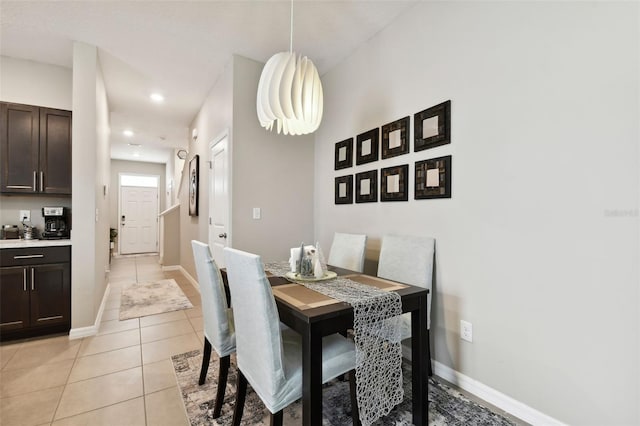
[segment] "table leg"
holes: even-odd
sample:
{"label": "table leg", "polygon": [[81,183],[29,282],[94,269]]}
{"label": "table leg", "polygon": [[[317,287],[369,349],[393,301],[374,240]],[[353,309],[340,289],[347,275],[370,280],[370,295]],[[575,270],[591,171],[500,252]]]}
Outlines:
{"label": "table leg", "polygon": [[419,310],[415,310],[411,312],[412,342],[412,387],[413,391],[412,400],[413,424],[419,426],[428,425],[428,381],[426,363],[427,345],[428,343],[426,339],[427,331],[427,310],[426,297],[420,297]]}
{"label": "table leg", "polygon": [[307,332],[302,335],[303,352],[302,350],[303,360],[302,392],[303,400],[303,425],[322,425],[322,338],[319,332],[310,324]]}

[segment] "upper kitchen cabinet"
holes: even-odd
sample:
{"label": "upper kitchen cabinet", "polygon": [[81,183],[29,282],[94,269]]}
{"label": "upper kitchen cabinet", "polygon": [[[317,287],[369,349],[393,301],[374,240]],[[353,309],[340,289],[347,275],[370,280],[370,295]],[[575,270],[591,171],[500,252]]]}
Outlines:
{"label": "upper kitchen cabinet", "polygon": [[5,193],[71,195],[71,125],[72,115],[70,111],[18,104],[0,103],[0,153],[1,157],[0,192]]}

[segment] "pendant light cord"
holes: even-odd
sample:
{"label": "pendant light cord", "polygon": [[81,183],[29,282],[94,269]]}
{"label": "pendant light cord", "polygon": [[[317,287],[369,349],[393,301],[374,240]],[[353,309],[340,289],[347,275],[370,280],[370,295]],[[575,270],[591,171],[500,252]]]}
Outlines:
{"label": "pendant light cord", "polygon": [[290,15],[290,52],[294,51],[293,50],[293,0],[291,0]]}

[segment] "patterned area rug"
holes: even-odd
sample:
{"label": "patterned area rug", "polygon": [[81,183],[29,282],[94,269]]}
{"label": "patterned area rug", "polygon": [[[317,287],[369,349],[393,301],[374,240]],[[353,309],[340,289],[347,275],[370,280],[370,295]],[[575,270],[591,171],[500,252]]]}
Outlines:
{"label": "patterned area rug", "polygon": [[123,288],[121,294],[121,302],[119,315],[119,319],[123,320],[179,310],[192,308],[193,306],[173,278],[158,281],[149,283],[139,283],[131,284]]}
{"label": "patterned area rug", "polygon": [[[171,357],[189,420],[192,426],[217,425],[227,425],[231,424],[235,399],[236,371],[234,355],[231,364],[221,417],[212,420],[218,368],[218,358],[213,350],[206,382],[202,387],[197,385],[202,357],[200,349]],[[429,383],[429,426],[459,425],[482,425],[514,426],[513,422],[468,399],[458,392],[430,378]],[[349,383],[335,380],[325,385],[323,393],[323,426],[336,426],[351,425]],[[390,425],[411,425],[411,364],[404,363],[403,368],[405,397],[403,402],[392,410],[386,417],[377,421],[375,426]],[[249,385],[247,393],[242,421],[242,425],[269,425],[269,413]],[[285,425],[301,425],[301,403],[298,401],[286,408],[283,417]]]}

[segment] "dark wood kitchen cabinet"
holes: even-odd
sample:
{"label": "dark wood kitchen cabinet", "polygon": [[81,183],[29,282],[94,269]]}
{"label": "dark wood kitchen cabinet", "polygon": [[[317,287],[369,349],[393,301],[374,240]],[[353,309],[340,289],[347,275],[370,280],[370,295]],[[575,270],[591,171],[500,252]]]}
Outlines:
{"label": "dark wood kitchen cabinet", "polygon": [[70,246],[53,247],[5,249],[0,250],[0,340],[5,340],[68,331],[70,327],[70,274]]}
{"label": "dark wood kitchen cabinet", "polygon": [[71,195],[71,152],[72,112],[42,107],[2,102],[0,106],[0,156],[2,169],[0,175],[0,192],[5,193]]}

